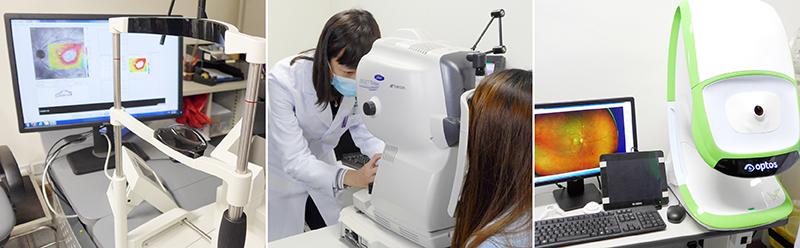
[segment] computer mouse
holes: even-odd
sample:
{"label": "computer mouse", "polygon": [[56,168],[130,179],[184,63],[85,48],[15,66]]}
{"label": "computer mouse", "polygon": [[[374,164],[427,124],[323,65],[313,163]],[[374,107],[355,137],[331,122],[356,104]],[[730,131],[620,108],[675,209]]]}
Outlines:
{"label": "computer mouse", "polygon": [[672,223],[677,224],[682,222],[686,215],[686,212],[684,208],[680,205],[674,205],[667,208],[667,218],[670,223]]}

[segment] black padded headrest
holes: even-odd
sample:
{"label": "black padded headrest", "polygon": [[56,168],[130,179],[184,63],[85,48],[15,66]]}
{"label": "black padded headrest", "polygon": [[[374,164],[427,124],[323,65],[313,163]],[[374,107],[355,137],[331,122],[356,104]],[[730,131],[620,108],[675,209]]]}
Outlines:
{"label": "black padded headrest", "polygon": [[26,190],[18,164],[13,154],[8,146],[0,145],[0,185],[7,193],[9,198],[14,205],[23,198]]}

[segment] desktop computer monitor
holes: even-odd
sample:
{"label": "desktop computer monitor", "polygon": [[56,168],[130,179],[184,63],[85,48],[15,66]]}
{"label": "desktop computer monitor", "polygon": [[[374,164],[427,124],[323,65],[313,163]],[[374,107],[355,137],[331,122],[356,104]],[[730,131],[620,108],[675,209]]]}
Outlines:
{"label": "desktop computer monitor", "polygon": [[[112,36],[109,30],[108,19],[118,15],[28,14],[5,14],[5,25],[19,131],[23,133],[82,127],[96,127],[109,122],[109,112],[113,104],[113,87]],[[123,107],[136,118],[143,120],[173,118],[182,114],[182,38],[168,35],[162,45],[160,35],[126,33],[121,35],[121,78]],[[96,133],[94,149],[82,150],[68,156],[68,160],[80,160],[83,167],[89,166],[88,170],[94,170],[98,161],[102,164],[107,147],[107,142]]]}
{"label": "desktop computer monitor", "polygon": [[563,182],[567,182],[567,188],[555,191],[554,196],[561,207],[565,210],[581,207],[590,201],[600,201],[600,192],[593,184],[583,184],[583,178],[596,176],[600,175],[599,161],[600,155],[612,153],[629,152],[634,151],[637,146],[634,103],[634,98],[615,98],[607,99],[569,102],[542,104],[536,104],[534,112],[535,120],[535,160],[534,165],[536,186]]}

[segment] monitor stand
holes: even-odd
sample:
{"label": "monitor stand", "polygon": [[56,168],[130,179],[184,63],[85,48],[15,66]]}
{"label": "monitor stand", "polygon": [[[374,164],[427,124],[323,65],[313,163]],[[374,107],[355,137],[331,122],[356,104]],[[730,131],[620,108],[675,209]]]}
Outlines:
{"label": "monitor stand", "polygon": [[584,184],[583,178],[579,179],[568,181],[566,189],[558,189],[553,191],[553,195],[559,207],[564,211],[569,211],[582,208],[588,203],[592,201],[596,202],[600,205],[601,201],[601,193],[594,184],[590,183]]}
{"label": "monitor stand", "polygon": [[[92,132],[92,136],[94,144],[93,146],[78,150],[67,155],[67,161],[74,174],[79,175],[103,170],[104,168],[106,158],[106,154],[108,150],[108,143],[105,138],[100,132],[100,126],[94,126]],[[123,143],[124,146],[138,155],[146,161],[150,159],[149,158],[140,147],[133,143]],[[113,132],[107,132],[107,133],[112,142],[112,155],[109,157],[108,168],[111,169],[115,168],[115,164],[113,142],[114,141]]]}

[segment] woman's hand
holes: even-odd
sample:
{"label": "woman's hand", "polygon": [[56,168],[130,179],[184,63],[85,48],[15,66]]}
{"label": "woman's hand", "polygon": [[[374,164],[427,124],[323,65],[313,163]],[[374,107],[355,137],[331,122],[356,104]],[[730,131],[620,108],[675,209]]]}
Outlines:
{"label": "woman's hand", "polygon": [[358,170],[348,170],[344,177],[344,184],[351,187],[364,188],[368,187],[369,184],[373,182],[378,168],[376,162],[381,158],[381,154],[375,154],[371,159]]}

